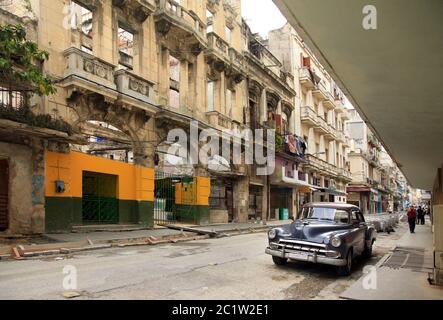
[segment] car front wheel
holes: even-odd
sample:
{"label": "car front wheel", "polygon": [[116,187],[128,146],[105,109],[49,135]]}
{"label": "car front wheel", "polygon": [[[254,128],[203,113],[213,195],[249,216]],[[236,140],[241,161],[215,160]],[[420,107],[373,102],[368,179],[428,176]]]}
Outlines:
{"label": "car front wheel", "polygon": [[351,274],[352,268],[352,263],[353,259],[352,250],[349,250],[346,257],[346,265],[337,267],[337,271],[338,275],[343,276],[348,276]]}
{"label": "car front wheel", "polygon": [[374,241],[371,241],[371,244],[367,247],[365,247],[365,249],[363,253],[363,256],[366,258],[370,258],[372,256],[373,246]]}
{"label": "car front wheel", "polygon": [[287,263],[287,259],[275,256],[272,256],[272,259],[274,263],[275,264],[280,266],[288,264]]}

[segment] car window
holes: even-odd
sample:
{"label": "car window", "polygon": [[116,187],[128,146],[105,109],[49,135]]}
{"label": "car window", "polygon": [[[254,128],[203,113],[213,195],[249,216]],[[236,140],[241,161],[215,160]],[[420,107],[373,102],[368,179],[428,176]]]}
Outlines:
{"label": "car window", "polygon": [[349,213],[346,211],[341,210],[337,210],[335,214],[335,218],[334,220],[339,223],[344,223],[348,224],[349,222]]}
{"label": "car window", "polygon": [[351,220],[352,224],[356,224],[360,223],[360,221],[358,215],[358,211],[352,211],[351,214]]}
{"label": "car window", "polygon": [[358,215],[360,222],[365,222],[365,220],[363,214],[360,212],[358,212]]}
{"label": "car window", "polygon": [[301,209],[298,219],[308,219],[327,220],[344,223],[349,223],[348,212],[343,210],[340,210],[333,208],[310,207]]}

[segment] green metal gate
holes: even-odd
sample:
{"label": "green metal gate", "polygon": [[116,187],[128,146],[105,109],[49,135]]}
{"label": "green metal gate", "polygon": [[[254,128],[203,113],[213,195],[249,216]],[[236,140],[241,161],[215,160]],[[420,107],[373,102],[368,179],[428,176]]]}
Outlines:
{"label": "green metal gate", "polygon": [[155,171],[155,187],[154,192],[155,196],[154,201],[154,223],[158,225],[165,225],[180,221],[182,217],[188,217],[191,209],[188,207],[176,204],[177,195],[176,194],[176,185],[180,183],[192,182],[194,177],[190,176],[175,175],[159,171]]}
{"label": "green metal gate", "polygon": [[118,200],[116,195],[117,187],[117,176],[84,171],[83,174],[83,183],[82,214],[84,223],[111,224],[115,224],[119,222]]}

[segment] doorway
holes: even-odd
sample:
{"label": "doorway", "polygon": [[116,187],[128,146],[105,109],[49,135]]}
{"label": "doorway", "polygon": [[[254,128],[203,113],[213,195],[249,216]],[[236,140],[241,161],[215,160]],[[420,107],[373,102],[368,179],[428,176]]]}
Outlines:
{"label": "doorway", "polygon": [[83,183],[82,186],[83,193],[82,198],[82,211],[83,223],[92,224],[117,224],[119,221],[119,212],[117,194],[117,176],[92,172],[84,171],[82,179]]}
{"label": "doorway", "polygon": [[4,159],[0,159],[0,231],[4,231],[9,228],[9,222],[8,206],[9,193],[8,195],[9,187],[9,166],[8,161]]}

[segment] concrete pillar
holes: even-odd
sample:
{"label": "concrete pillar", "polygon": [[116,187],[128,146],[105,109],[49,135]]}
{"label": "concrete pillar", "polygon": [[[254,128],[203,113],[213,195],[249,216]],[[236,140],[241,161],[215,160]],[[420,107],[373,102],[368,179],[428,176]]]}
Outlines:
{"label": "concrete pillar", "polygon": [[158,86],[159,98],[159,104],[163,106],[167,106],[169,99],[170,77],[169,72],[170,74],[169,57],[169,49],[165,47],[160,48],[160,62],[158,65],[158,76],[159,82]]}
{"label": "concrete pillar", "polygon": [[443,286],[443,165],[442,168],[439,168],[435,181],[432,196],[432,204],[433,204],[431,216],[432,216],[433,232],[434,265],[434,282],[438,285]]}
{"label": "concrete pillar", "polygon": [[181,60],[180,63],[180,80],[179,84],[180,100],[180,108],[183,110],[187,110],[189,106],[188,103],[188,95],[190,95],[188,82],[189,78],[188,73],[188,66],[189,64],[187,60]]}
{"label": "concrete pillar", "polygon": [[266,121],[267,121],[267,98],[266,89],[263,89],[262,92],[260,100],[260,122],[262,123]]}
{"label": "concrete pillar", "polygon": [[46,141],[32,138],[30,142],[32,151],[32,198],[31,221],[30,219],[31,227],[31,233],[36,234],[40,234],[45,232],[45,159]]}
{"label": "concrete pillar", "polygon": [[233,184],[233,192],[234,220],[238,222],[243,223],[248,221],[249,199],[249,177],[239,177]]}

